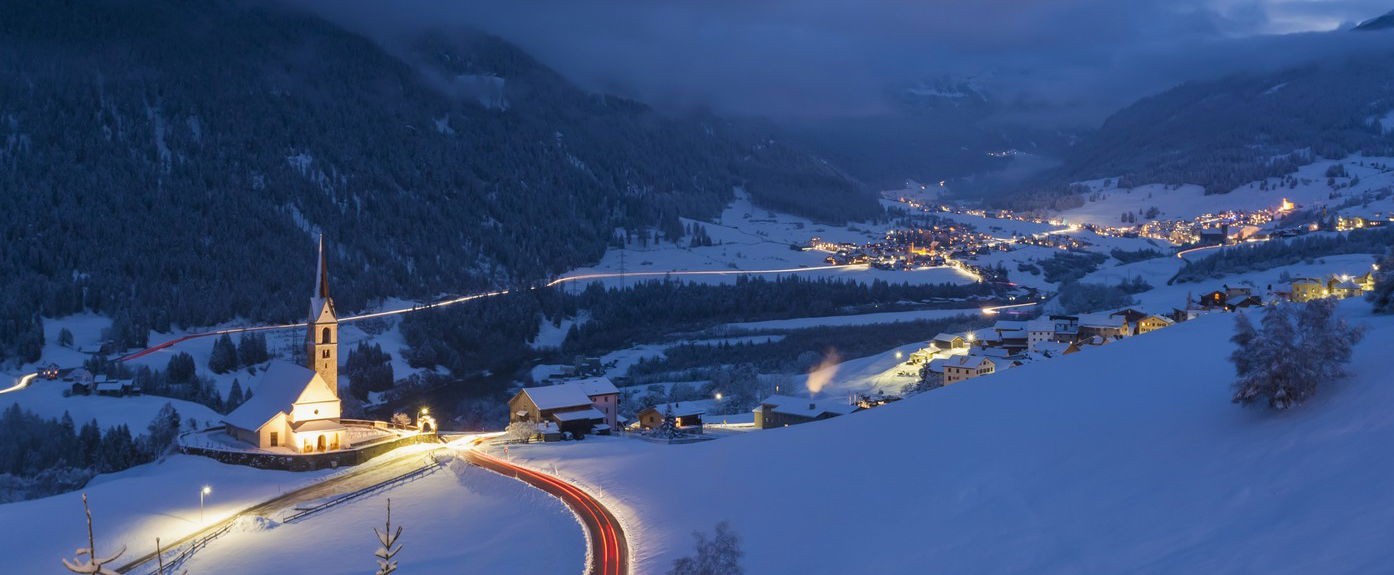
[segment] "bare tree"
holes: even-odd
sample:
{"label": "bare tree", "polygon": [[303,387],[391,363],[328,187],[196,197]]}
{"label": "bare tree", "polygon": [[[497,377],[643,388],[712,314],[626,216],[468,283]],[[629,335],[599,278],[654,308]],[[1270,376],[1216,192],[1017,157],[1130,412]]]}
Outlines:
{"label": "bare tree", "polygon": [[86,517],[88,540],[88,547],[76,549],[76,557],[72,560],[62,559],[62,563],[70,572],[93,575],[118,575],[117,571],[104,566],[119,558],[126,550],[125,546],[109,557],[98,558],[95,553],[95,545],[92,522],[92,516],[85,492],[82,497]]}

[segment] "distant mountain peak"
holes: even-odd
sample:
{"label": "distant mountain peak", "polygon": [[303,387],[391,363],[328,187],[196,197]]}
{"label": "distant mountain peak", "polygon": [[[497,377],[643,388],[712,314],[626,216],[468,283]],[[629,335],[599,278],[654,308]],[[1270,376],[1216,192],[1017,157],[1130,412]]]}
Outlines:
{"label": "distant mountain peak", "polygon": [[1352,30],[1361,31],[1385,30],[1384,29],[1394,28],[1394,11],[1390,11],[1380,16],[1361,22]]}

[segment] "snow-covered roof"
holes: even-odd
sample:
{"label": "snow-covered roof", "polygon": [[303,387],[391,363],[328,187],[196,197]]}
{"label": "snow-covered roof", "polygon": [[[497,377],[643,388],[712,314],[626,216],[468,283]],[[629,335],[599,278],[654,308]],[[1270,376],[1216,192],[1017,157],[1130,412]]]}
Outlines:
{"label": "snow-covered roof", "polygon": [[1027,322],[1027,327],[1025,328],[1029,331],[1054,331],[1055,326],[1053,322],[1047,319],[1038,318]]}
{"label": "snow-covered roof", "polygon": [[602,412],[592,407],[593,408],[572,411],[556,412],[550,416],[560,422],[566,422],[582,420],[603,420],[605,416]]}
{"label": "snow-covered roof", "polygon": [[1069,344],[1061,342],[1055,342],[1041,342],[1035,345],[1035,351],[1053,355],[1057,355],[1062,353],[1069,348]]}
{"label": "snow-covered roof", "polygon": [[858,407],[842,401],[824,400],[818,400],[781,395],[772,395],[761,402],[761,407],[776,413],[806,417],[817,417],[825,413],[830,413],[836,415],[843,415],[858,411]]}
{"label": "snow-covered roof", "polygon": [[577,380],[572,383],[580,386],[585,394],[592,397],[599,395],[610,394],[618,394],[619,390],[608,377],[594,377]]}
{"label": "snow-covered roof", "polygon": [[281,412],[290,410],[291,406],[300,396],[311,381],[316,377],[316,373],[308,368],[280,360],[276,360],[271,362],[256,383],[251,387],[252,397],[231,413],[224,417],[223,421],[241,429],[252,430],[258,429]]}
{"label": "snow-covered roof", "polygon": [[1079,322],[1082,326],[1097,327],[1121,327],[1126,321],[1123,317],[1107,314],[1099,313],[1080,316]]}
{"label": "snow-covered roof", "polygon": [[559,385],[526,388],[522,390],[540,410],[551,410],[592,405],[592,401],[580,386],[575,384],[561,384]]}
{"label": "snow-covered roof", "polygon": [[980,368],[985,363],[989,365],[995,365],[990,358],[979,355],[970,355],[954,358],[950,365],[956,367],[974,369]]}
{"label": "snow-covered roof", "polygon": [[1002,320],[995,323],[992,329],[999,331],[1013,331],[1026,329],[1027,323],[1026,321],[1014,320]]}
{"label": "snow-covered roof", "polygon": [[964,339],[964,336],[958,334],[944,333],[940,333],[931,340],[935,342],[952,343],[956,339]]}
{"label": "snow-covered roof", "polygon": [[344,427],[339,421],[331,419],[319,419],[299,422],[291,427],[296,432],[302,432],[325,431],[343,429]]}
{"label": "snow-covered roof", "polygon": [[705,414],[705,409],[692,404],[684,405],[681,402],[676,404],[670,404],[658,405],[647,408],[643,411],[655,410],[660,414],[670,413],[675,417],[682,417],[699,416]]}

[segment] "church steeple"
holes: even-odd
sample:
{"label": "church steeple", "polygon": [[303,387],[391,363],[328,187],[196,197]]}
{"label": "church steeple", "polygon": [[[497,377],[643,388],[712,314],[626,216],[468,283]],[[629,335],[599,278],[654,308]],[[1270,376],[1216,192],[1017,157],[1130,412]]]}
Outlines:
{"label": "church steeple", "polygon": [[324,250],[323,235],[319,239],[316,284],[312,299],[306,339],[307,366],[321,376],[337,396],[338,379],[337,374],[337,338],[338,322],[332,299],[329,294],[327,263]]}

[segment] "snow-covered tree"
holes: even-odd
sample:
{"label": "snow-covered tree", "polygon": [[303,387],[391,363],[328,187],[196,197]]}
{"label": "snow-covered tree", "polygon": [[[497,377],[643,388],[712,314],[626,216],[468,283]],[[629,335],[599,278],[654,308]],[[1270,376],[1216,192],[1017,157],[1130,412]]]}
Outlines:
{"label": "snow-covered tree", "polygon": [[1389,314],[1394,313],[1394,248],[1391,248],[1377,264],[1377,272],[1375,288],[1367,297],[1374,305],[1374,313]]}
{"label": "snow-covered tree", "polygon": [[740,539],[726,521],[716,524],[714,536],[710,539],[701,532],[693,532],[696,543],[697,552],[695,556],[680,558],[674,561],[673,568],[669,571],[669,575],[743,575],[744,571],[739,562],[743,556]]}
{"label": "snow-covered tree", "polygon": [[215,340],[208,362],[209,369],[215,373],[221,374],[237,369],[239,363],[237,348],[228,334],[224,334]]}
{"label": "snow-covered tree", "polygon": [[1297,314],[1297,323],[1304,335],[1302,342],[1302,356],[1308,359],[1315,381],[1331,381],[1346,376],[1345,365],[1350,361],[1354,347],[1364,337],[1364,328],[1351,326],[1336,316],[1336,301],[1328,299],[1310,301]]}
{"label": "snow-covered tree", "polygon": [[70,561],[69,559],[62,559],[62,563],[70,572],[83,574],[98,575],[118,575],[116,570],[105,566],[118,559],[126,550],[125,546],[112,555],[102,558],[96,556],[91,513],[85,492],[82,498],[86,518],[88,539],[88,546],[84,548],[79,548],[75,551],[76,557]]}
{"label": "snow-covered tree", "polygon": [[503,436],[506,440],[520,442],[526,442],[537,433],[537,427],[533,422],[525,421],[517,421],[509,424],[506,428]]}
{"label": "snow-covered tree", "polygon": [[395,425],[406,427],[411,425],[412,421],[410,416],[403,412],[395,412],[391,418],[391,422]]}
{"label": "snow-covered tree", "polygon": [[680,438],[686,435],[678,426],[676,417],[672,414],[671,404],[664,407],[664,416],[662,422],[650,432],[651,437],[670,440]]}
{"label": "snow-covered tree", "polygon": [[1363,338],[1363,329],[1351,327],[1335,316],[1335,302],[1330,300],[1314,300],[1299,308],[1291,306],[1273,306],[1268,308],[1261,323],[1262,331],[1255,331],[1247,319],[1236,319],[1236,333],[1231,340],[1238,346],[1231,358],[1237,372],[1233,402],[1247,404],[1262,400],[1275,409],[1287,409],[1310,399],[1321,384],[1345,376],[1344,366],[1350,359],[1353,346]]}
{"label": "snow-covered tree", "polygon": [[244,392],[239,379],[235,378],[233,382],[226,400],[226,406],[229,412],[236,409],[240,405],[245,402]]}
{"label": "snow-covered tree", "polygon": [[396,571],[397,565],[395,558],[402,548],[398,541],[404,528],[399,525],[394,532],[391,520],[390,497],[387,501],[387,517],[384,531],[379,531],[373,528],[381,547],[374,552],[377,559],[378,569],[374,575],[390,575]]}
{"label": "snow-covered tree", "polygon": [[173,445],[181,430],[181,417],[171,404],[167,402],[162,407],[148,426],[147,440],[151,454],[157,457],[164,454]]}
{"label": "snow-covered tree", "polygon": [[933,372],[927,364],[921,368],[919,378],[916,382],[906,385],[902,390],[902,395],[908,395],[928,391],[942,387],[943,383],[942,374]]}
{"label": "snow-covered tree", "polygon": [[72,332],[67,328],[61,328],[58,337],[58,345],[65,347],[73,348],[74,341]]}

